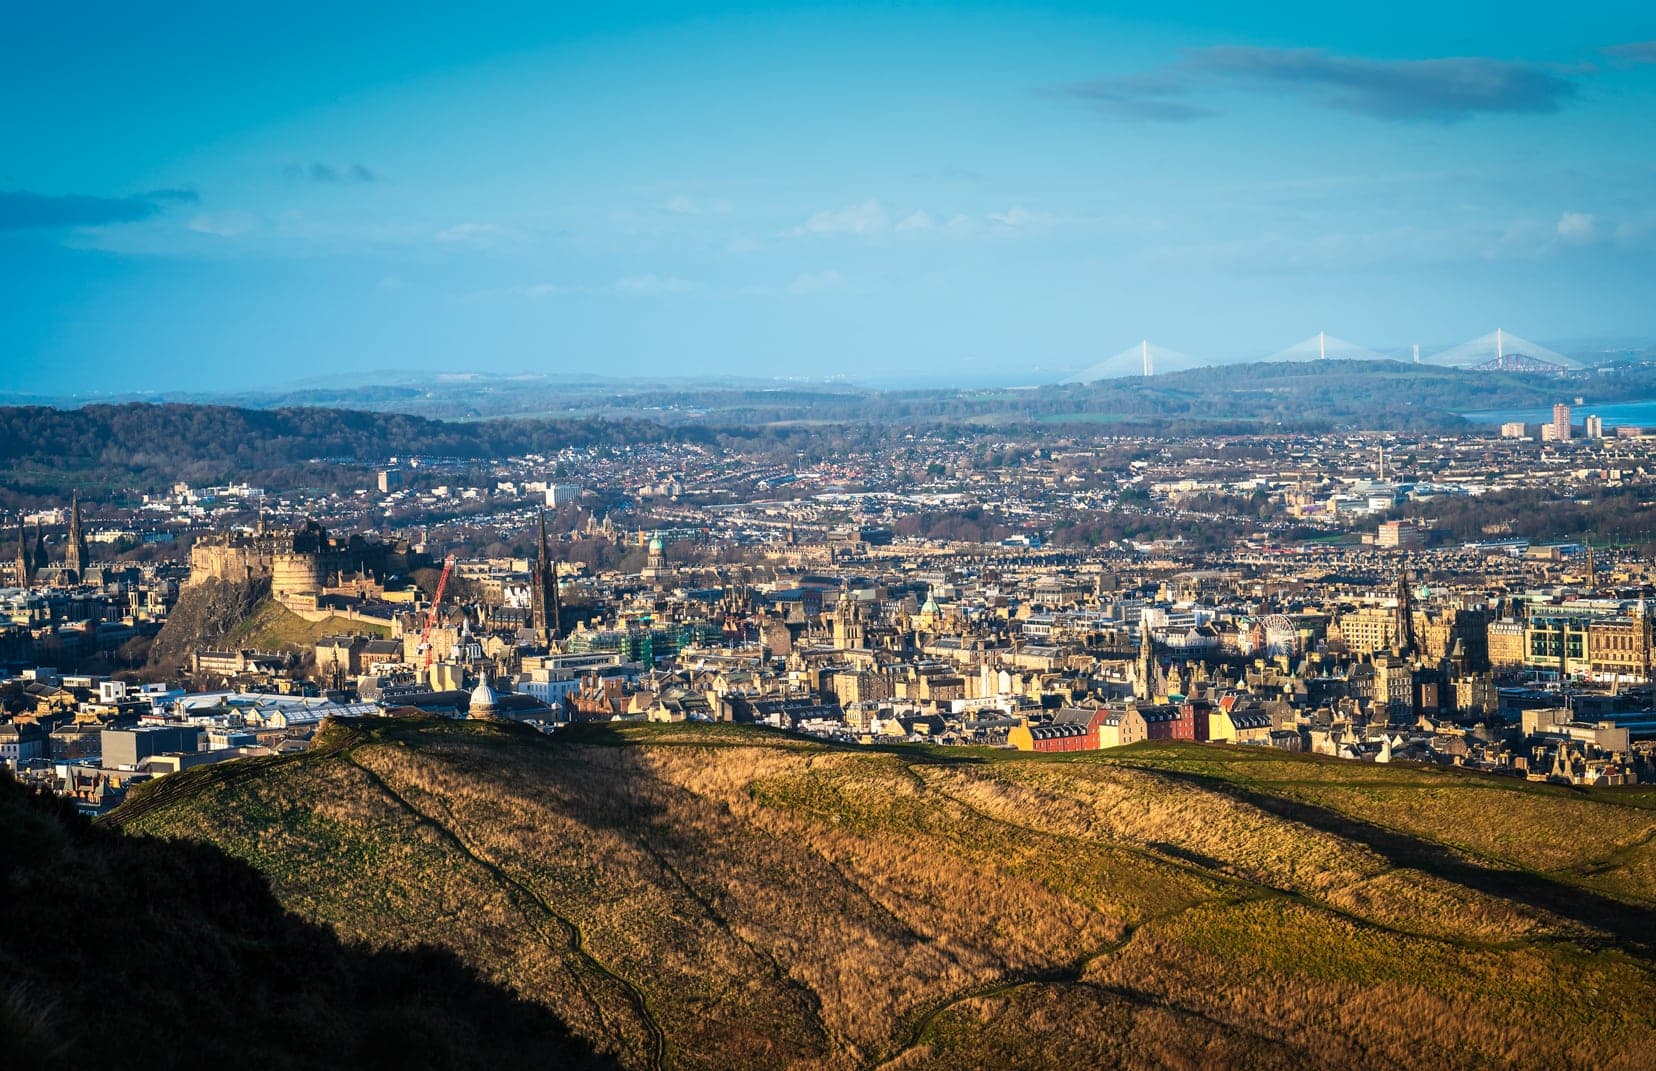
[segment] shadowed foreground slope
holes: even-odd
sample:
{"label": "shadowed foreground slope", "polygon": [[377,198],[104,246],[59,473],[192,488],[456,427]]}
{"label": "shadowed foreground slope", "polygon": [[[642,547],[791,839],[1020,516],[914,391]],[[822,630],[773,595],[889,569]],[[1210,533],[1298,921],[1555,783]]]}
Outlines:
{"label": "shadowed foreground slope", "polygon": [[0,773],[0,885],[8,911],[0,936],[0,1065],[9,1068],[242,1066],[261,1069],[357,1067],[492,1068],[506,1065],[559,1068],[608,1066],[546,1009],[490,984],[444,950],[414,947],[376,950],[342,943],[333,933],[282,910],[259,872],[206,843],[161,841],[97,828],[56,799],[36,796]]}
{"label": "shadowed foreground slope", "polygon": [[332,724],[309,755],[206,767],[160,781],[113,816],[126,830],[205,840],[263,870],[286,908],[381,948],[438,942],[496,983],[556,1010],[575,1031],[632,1067],[1480,1067],[1640,1067],[1656,1044],[1651,949],[1656,943],[1656,792],[1588,793],[1436,770],[1317,761],[1258,749],[1148,746],[1050,761],[963,750],[847,750],[737,727],[583,727],[548,739],[510,725],[375,720]]}

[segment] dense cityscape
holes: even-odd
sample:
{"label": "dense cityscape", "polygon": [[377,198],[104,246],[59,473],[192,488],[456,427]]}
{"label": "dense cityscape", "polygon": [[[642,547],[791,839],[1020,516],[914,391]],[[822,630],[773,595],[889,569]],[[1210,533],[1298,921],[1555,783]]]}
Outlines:
{"label": "dense cityscape", "polygon": [[310,498],[238,484],[128,493],[14,514],[6,605],[4,758],[16,773],[100,814],[141,782],[202,763],[303,748],[328,715],[483,717],[522,721],[550,734],[571,723],[618,720],[748,722],[845,742],[966,744],[1044,752],[1112,748],[1147,739],[1247,743],[1367,762],[1422,761],[1571,784],[1639,784],[1653,779],[1649,533],[1602,509],[1565,538],[1531,538],[1498,516],[1470,533],[1446,511],[1537,488],[1564,500],[1649,493],[1655,435],[1558,404],[1553,420],[1444,436],[1367,433],[1168,439],[1004,439],[920,432],[891,455],[851,453],[827,464],[791,464],[688,444],[576,448],[473,465],[436,457],[382,457],[369,486]]}

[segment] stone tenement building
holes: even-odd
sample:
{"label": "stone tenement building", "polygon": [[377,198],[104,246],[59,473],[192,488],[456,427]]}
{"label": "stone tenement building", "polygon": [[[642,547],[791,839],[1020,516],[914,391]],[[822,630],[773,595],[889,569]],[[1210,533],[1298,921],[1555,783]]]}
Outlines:
{"label": "stone tenement building", "polygon": [[238,583],[269,579],[272,596],[285,604],[312,607],[325,586],[342,573],[404,574],[424,564],[423,556],[416,554],[406,541],[387,543],[353,534],[346,540],[331,536],[313,519],[292,532],[266,530],[262,525],[253,533],[238,533],[202,538],[192,547],[190,585],[200,584],[211,578]]}

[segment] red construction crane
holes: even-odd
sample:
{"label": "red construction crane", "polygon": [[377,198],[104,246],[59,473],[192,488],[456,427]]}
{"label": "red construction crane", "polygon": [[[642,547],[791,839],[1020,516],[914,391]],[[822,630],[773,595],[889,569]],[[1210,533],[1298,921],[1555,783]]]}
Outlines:
{"label": "red construction crane", "polygon": [[431,632],[437,620],[440,606],[448,578],[456,559],[455,555],[451,553],[445,559],[423,630],[418,648],[424,655],[424,668],[429,669],[432,663],[432,654],[429,641]]}

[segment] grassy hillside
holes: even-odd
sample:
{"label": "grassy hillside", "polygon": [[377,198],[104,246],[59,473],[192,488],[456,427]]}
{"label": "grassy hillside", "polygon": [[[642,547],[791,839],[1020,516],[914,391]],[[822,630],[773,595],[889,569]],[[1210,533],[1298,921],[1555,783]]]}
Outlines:
{"label": "grassy hillside", "polygon": [[334,615],[312,623],[273,600],[267,598],[255,606],[250,614],[229,631],[222,642],[228,647],[247,648],[268,651],[307,648],[324,636],[350,633],[386,637],[391,633],[388,627]]}
{"label": "grassy hillside", "polygon": [[257,871],[207,844],[131,837],[95,827],[55,798],[36,796],[0,773],[0,892],[7,907],[7,924],[0,928],[0,1065],[14,1071],[95,1067],[400,1068],[611,1067],[574,1038],[550,1010],[483,981],[451,954],[408,942],[393,950],[353,944],[282,909]]}
{"label": "grassy hillside", "polygon": [[1052,760],[964,750],[845,750],[737,727],[586,727],[548,739],[510,725],[377,721],[332,724],[311,754],[210,767],[161,780],[114,815],[125,830],[208,841],[262,870],[288,909],[379,948],[436,941],[501,985],[556,1009],[577,1032],[631,1067],[1490,1067],[1641,1067],[1656,1043],[1656,791],[1584,792],[1419,768],[1360,766],[1248,749],[1150,747]]}

